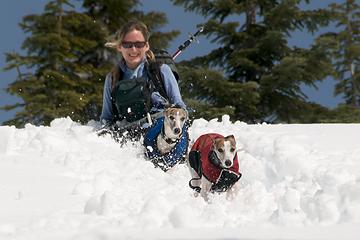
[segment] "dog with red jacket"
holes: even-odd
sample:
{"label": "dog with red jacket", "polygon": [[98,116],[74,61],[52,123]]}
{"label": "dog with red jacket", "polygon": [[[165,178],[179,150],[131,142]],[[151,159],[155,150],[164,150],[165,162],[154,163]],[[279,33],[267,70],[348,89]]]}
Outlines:
{"label": "dog with red jacket", "polygon": [[232,194],[234,185],[238,182],[242,175],[239,170],[239,163],[237,155],[236,142],[234,136],[230,135],[225,137],[216,133],[209,133],[201,136],[196,140],[192,147],[188,157],[188,164],[192,178],[189,182],[189,186],[198,192],[207,201],[209,192],[226,192],[230,195]]}

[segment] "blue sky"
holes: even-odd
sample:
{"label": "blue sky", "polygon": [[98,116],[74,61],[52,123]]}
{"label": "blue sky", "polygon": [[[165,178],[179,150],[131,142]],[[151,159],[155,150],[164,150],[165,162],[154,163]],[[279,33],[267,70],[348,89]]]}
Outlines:
{"label": "blue sky", "polygon": [[[49,1],[46,0],[0,0],[0,28],[2,34],[0,48],[0,66],[1,70],[6,65],[4,53],[13,51],[17,52],[21,52],[21,45],[26,36],[22,31],[18,25],[21,21],[23,16],[36,13],[41,13],[45,4]],[[152,11],[161,11],[167,13],[169,24],[163,28],[164,31],[169,30],[176,29],[181,31],[180,36],[174,40],[169,49],[169,52],[174,53],[179,45],[188,38],[188,33],[193,33],[196,29],[196,25],[203,22],[203,17],[189,12],[185,12],[182,7],[173,6],[170,1],[162,0],[142,0],[143,5],[139,8],[145,12]],[[333,79],[327,79],[318,85],[318,90],[306,87],[303,88],[310,100],[328,107],[334,107],[342,101],[341,97],[333,97],[334,85]],[[0,71],[0,106],[16,103],[19,99],[13,96],[8,95],[4,90],[8,84],[15,80],[16,76],[16,71]],[[176,59],[179,61],[208,53],[214,46],[204,37],[200,36],[199,39],[200,44],[193,44]],[[313,37],[305,33],[295,32],[289,44],[294,44],[300,46],[308,46],[311,42]],[[311,8],[324,7],[331,2],[342,2],[339,0],[314,0],[310,6]],[[6,112],[0,110],[0,123],[13,117],[15,113],[14,111]]]}

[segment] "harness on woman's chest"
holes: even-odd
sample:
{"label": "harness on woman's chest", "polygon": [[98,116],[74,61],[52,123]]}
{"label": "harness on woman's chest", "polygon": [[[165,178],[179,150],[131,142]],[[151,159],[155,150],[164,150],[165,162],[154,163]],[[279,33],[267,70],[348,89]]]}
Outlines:
{"label": "harness on woman's chest", "polygon": [[149,83],[145,77],[139,77],[141,78],[126,79],[118,80],[112,92],[112,99],[117,111],[119,120],[126,119],[129,123],[143,118],[147,115],[145,114],[150,111],[150,107],[151,87]]}
{"label": "harness on woman's chest", "polygon": [[165,90],[164,81],[162,77],[159,64],[155,62],[153,63],[146,63],[144,70],[146,72],[145,76],[131,79],[123,79],[123,73],[119,67],[112,74],[112,86],[113,86],[111,94],[114,113],[116,120],[122,120],[124,119],[130,122],[136,121],[144,118],[151,108],[151,94],[156,91],[167,100],[168,98]]}

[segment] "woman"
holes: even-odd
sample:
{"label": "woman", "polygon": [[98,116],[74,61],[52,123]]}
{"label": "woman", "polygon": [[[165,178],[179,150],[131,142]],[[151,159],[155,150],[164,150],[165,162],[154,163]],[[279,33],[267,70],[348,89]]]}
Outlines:
{"label": "woman", "polygon": [[170,104],[177,105],[185,109],[186,107],[181,97],[178,85],[174,75],[168,65],[164,64],[160,65],[160,70],[163,81],[163,87],[167,96],[160,95],[159,90],[159,86],[156,86],[148,70],[150,63],[155,61],[154,55],[150,49],[149,40],[150,34],[145,24],[139,21],[134,20],[129,22],[123,26],[117,34],[114,42],[107,43],[106,46],[115,48],[121,54],[122,58],[118,65],[107,75],[104,86],[103,99],[103,106],[100,119],[103,124],[110,125],[118,121],[127,123],[136,121],[146,117],[147,113],[155,113],[163,110],[165,105]]}

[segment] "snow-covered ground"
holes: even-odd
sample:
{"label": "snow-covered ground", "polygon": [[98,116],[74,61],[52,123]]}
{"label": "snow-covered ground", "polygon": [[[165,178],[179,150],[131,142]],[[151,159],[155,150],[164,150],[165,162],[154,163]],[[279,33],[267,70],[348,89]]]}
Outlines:
{"label": "snow-covered ground", "polygon": [[23,129],[7,126],[0,126],[0,239],[72,239],[81,240],[130,239],[358,239],[360,220],[360,124],[262,125],[250,125],[240,122],[233,123],[225,115],[220,121],[196,119],[189,130],[192,140],[207,132],[217,132],[225,135],[233,134],[243,151],[238,153],[242,175],[241,188],[235,199],[227,200],[225,194],[213,196],[209,204],[200,197],[196,198],[188,185],[190,175],[185,165],[180,165],[165,173],[144,159],[142,146],[138,143],[130,143],[122,148],[109,137],[98,137],[95,133],[96,121],[84,126],[65,118],[53,120],[50,127],[27,125]]}

